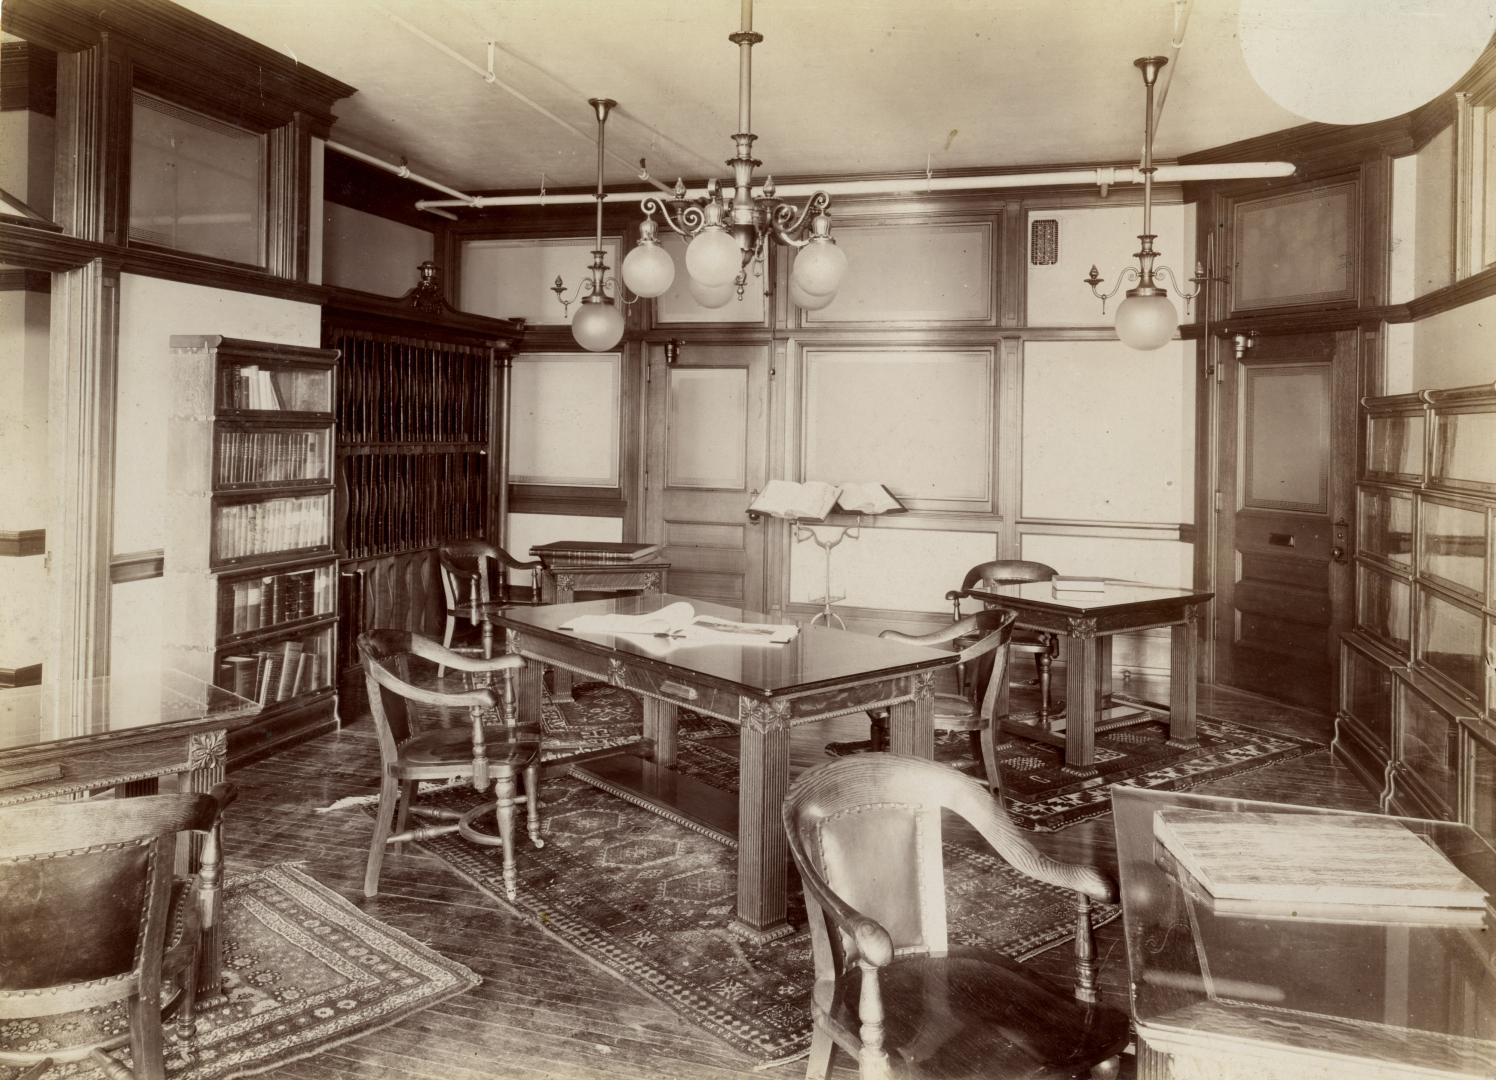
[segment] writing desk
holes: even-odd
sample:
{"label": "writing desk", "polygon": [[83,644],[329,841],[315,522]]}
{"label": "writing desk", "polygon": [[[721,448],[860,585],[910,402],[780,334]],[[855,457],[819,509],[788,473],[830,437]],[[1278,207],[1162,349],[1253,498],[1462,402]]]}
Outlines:
{"label": "writing desk", "polygon": [[[125,795],[154,793],[161,777],[177,777],[178,791],[206,793],[224,778],[228,732],[251,721],[260,710],[259,704],[177,670],[163,670],[112,674],[89,680],[0,690],[0,806],[112,788]],[[197,982],[203,993],[219,993],[220,954],[218,941],[206,939]],[[181,851],[178,858],[186,871],[196,871],[190,852]]]}
{"label": "writing desk", "polygon": [[[1246,812],[1299,813],[1324,816],[1341,812],[1181,793],[1160,792],[1118,785],[1112,795],[1133,1012],[1139,1038],[1138,1075],[1155,1079],[1209,1077],[1219,1080],[1278,1080],[1339,1077],[1380,1080],[1486,1077],[1496,1075],[1496,923],[1488,901],[1483,926],[1421,925],[1386,909],[1368,908],[1356,918],[1318,916],[1308,906],[1288,905],[1298,913],[1220,914],[1153,837],[1153,814],[1159,809],[1192,808],[1228,815]],[[1496,899],[1496,850],[1465,824],[1376,817],[1403,822]]]}
{"label": "writing desk", "polygon": [[[627,752],[591,759],[574,766],[573,773],[605,790],[738,846],[737,905],[733,929],[754,940],[768,940],[790,932],[786,917],[787,846],[779,811],[789,780],[789,733],[792,726],[876,708],[889,708],[891,750],[928,759],[933,755],[932,709],[934,670],[955,663],[956,655],[821,626],[807,626],[788,644],[689,644],[635,635],[580,634],[560,628],[577,614],[643,614],[685,599],[667,594],[652,594],[545,607],[511,608],[494,614],[495,622],[506,630],[506,650],[530,660],[519,677],[519,707],[532,716],[541,706],[541,665],[548,665],[636,692],[643,701],[643,756]],[[682,706],[735,725],[739,732],[739,790],[736,800],[670,769],[676,755],[677,709]],[[764,614],[688,599],[697,612],[736,621],[769,622]]]}
{"label": "writing desk", "polygon": [[1112,637],[1118,633],[1165,627],[1171,628],[1171,674],[1168,718],[1171,746],[1194,746],[1199,614],[1212,593],[1132,582],[1106,580],[1102,593],[1056,593],[1048,580],[970,591],[970,597],[1017,612],[1017,625],[1067,637],[1064,735],[1033,724],[1005,720],[1002,730],[1065,749],[1065,772],[1082,777],[1099,775],[1094,766],[1096,733],[1151,720],[1159,710],[1143,701],[1112,693]]}

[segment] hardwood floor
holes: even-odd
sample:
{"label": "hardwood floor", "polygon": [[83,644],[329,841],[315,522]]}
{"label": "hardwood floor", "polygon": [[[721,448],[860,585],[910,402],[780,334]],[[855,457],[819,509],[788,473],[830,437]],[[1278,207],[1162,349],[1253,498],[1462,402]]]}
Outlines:
{"label": "hardwood floor", "polygon": [[[805,1074],[803,1061],[755,1072],[752,1063],[641,992],[607,974],[524,920],[499,909],[434,857],[413,846],[385,860],[381,896],[367,901],[360,891],[371,820],[357,809],[318,812],[337,798],[376,790],[379,761],[372,730],[351,695],[344,702],[345,728],[230,774],[241,794],[229,813],[227,851],[232,871],[243,872],[283,861],[299,861],[308,873],[373,915],[480,973],[483,985],[373,1034],[277,1071],[288,1080],[342,1080],[346,1078],[618,1078],[711,1080],[760,1076],[773,1080],[798,1080]],[[1375,811],[1376,801],[1346,768],[1319,753],[1202,787],[1201,791]],[[1227,690],[1201,687],[1200,711],[1239,722],[1328,740],[1328,718]],[[1110,818],[1101,818],[1052,834],[1034,834],[1035,843],[1059,858],[1090,861],[1116,872]],[[865,737],[865,721],[847,718],[795,730],[791,765],[796,771],[826,760],[821,745],[830,739]],[[1120,919],[1097,935],[1103,993],[1125,1009],[1127,974]],[[1032,961],[1034,967],[1068,981],[1072,975],[1070,949],[1062,946]],[[833,1076],[843,1080],[856,1075],[851,1059],[839,1054]],[[1144,684],[1127,688],[1150,698],[1166,697],[1167,687]]]}

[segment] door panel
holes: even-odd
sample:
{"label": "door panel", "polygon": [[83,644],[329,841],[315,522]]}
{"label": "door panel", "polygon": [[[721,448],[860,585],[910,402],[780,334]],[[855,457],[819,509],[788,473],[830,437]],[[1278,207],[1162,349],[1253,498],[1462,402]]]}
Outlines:
{"label": "door panel", "polygon": [[648,360],[645,530],[650,539],[660,541],[671,566],[669,581],[672,593],[762,610],[767,599],[764,587],[765,528],[749,522],[745,508],[762,488],[767,474],[767,439],[769,347],[693,345],[680,351],[676,364],[666,364],[664,347],[651,345]]}
{"label": "door panel", "polygon": [[1338,634],[1349,625],[1350,480],[1354,466],[1355,353],[1353,336],[1324,334],[1262,339],[1240,362],[1227,366],[1221,413],[1232,419],[1221,462],[1220,539],[1217,555],[1217,680],[1226,684],[1320,708],[1330,708]]}

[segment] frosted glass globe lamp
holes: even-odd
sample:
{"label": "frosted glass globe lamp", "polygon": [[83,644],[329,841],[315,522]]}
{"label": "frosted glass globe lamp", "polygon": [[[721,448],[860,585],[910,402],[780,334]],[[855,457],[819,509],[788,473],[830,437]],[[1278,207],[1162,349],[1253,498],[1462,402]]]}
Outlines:
{"label": "frosted glass globe lamp", "polygon": [[587,297],[579,304],[571,322],[573,336],[579,345],[590,351],[601,352],[613,349],[622,338],[625,324],[624,316],[610,299],[595,295]]}
{"label": "frosted glass globe lamp", "polygon": [[657,240],[657,224],[650,218],[641,223],[639,243],[625,257],[621,265],[621,271],[624,283],[636,296],[654,298],[664,294],[673,284],[675,276],[675,263]]}

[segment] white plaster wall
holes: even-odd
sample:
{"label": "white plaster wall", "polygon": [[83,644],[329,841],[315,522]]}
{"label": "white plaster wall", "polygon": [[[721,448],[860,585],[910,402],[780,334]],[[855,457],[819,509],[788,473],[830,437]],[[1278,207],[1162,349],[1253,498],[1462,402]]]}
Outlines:
{"label": "white plaster wall", "polygon": [[430,232],[331,202],[324,202],[321,261],[322,280],[329,285],[395,297],[401,296],[418,283],[420,263],[433,258],[434,238]]}

